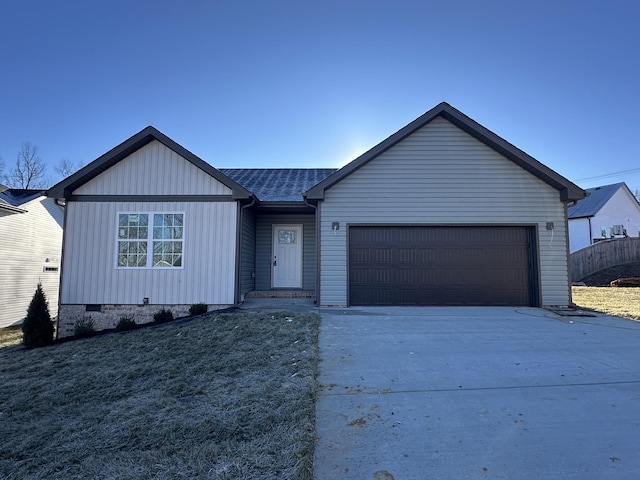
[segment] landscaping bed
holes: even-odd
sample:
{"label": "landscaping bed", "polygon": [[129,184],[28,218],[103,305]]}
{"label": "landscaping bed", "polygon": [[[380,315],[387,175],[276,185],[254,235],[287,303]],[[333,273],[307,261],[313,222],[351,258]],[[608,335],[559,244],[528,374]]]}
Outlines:
{"label": "landscaping bed", "polygon": [[640,277],[640,263],[632,263],[630,264],[620,265],[608,268],[600,271],[588,276],[580,281],[587,286],[609,286],[611,282],[619,278]]}
{"label": "landscaping bed", "polygon": [[0,348],[0,478],[16,479],[116,478],[121,479],[174,479],[178,478],[245,479],[311,479],[313,466],[315,399],[317,388],[319,315],[311,313],[235,313],[205,315],[186,321],[67,342],[30,351],[17,346]]}

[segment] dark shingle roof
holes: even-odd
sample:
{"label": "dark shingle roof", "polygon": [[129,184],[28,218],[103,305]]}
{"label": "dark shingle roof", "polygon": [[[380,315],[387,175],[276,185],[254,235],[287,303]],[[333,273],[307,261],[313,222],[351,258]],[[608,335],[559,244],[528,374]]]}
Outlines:
{"label": "dark shingle roof", "polygon": [[577,204],[568,208],[568,219],[575,218],[591,217],[597,214],[600,209],[608,202],[617,191],[625,185],[623,182],[614,184],[585,189],[589,196],[577,202]]}
{"label": "dark shingle roof", "polygon": [[0,200],[5,202],[12,206],[17,207],[23,204],[40,196],[44,195],[45,192],[42,190],[28,189],[12,189],[11,188],[0,192]]}
{"label": "dark shingle roof", "polygon": [[336,171],[336,169],[324,168],[314,169],[219,169],[222,173],[256,195],[259,201],[304,201],[303,193]]}

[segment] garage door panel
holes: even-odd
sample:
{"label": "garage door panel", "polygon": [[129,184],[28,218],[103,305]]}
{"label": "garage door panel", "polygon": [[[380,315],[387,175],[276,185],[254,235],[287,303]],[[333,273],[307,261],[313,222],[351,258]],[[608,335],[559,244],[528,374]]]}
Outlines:
{"label": "garage door panel", "polygon": [[534,230],[530,227],[356,227],[351,226],[349,230],[349,298],[351,305],[532,305],[535,300],[532,270],[534,266],[532,247]]}

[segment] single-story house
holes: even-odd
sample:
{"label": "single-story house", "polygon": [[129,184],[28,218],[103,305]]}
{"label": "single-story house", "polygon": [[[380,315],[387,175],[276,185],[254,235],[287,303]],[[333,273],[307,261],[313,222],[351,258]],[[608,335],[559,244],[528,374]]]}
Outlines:
{"label": "single-story house", "polygon": [[612,238],[635,237],[640,237],[640,205],[635,197],[626,184],[623,182],[586,189],[587,197],[568,208],[570,251],[572,253],[599,241]]}
{"label": "single-story house", "polygon": [[43,190],[5,188],[0,185],[0,253],[0,328],[20,323],[26,314],[28,306],[36,290],[37,284],[41,282],[49,304],[50,313],[54,316],[57,314],[60,277],[60,262],[61,258],[63,209],[51,198],[47,198]]}
{"label": "single-story house", "polygon": [[322,306],[387,305],[492,305],[567,306],[570,302],[566,205],[584,197],[585,191],[446,103],[441,103],[339,170],[325,169],[216,169],[151,126],[138,133],[50,189],[47,195],[65,202],[65,224],[60,306],[60,335],[70,335],[77,320],[90,315],[101,329],[114,325],[120,315],[133,313],[141,322],[163,306],[183,315],[192,303],[205,302],[213,308],[238,304],[255,290],[275,295],[310,295]]}

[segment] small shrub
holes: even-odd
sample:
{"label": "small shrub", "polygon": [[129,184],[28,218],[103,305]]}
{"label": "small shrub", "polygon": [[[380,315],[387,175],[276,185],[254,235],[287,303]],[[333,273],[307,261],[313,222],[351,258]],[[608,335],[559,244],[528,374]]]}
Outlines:
{"label": "small shrub", "polygon": [[157,312],[153,315],[154,321],[157,323],[163,323],[171,321],[174,319],[172,310],[167,310],[163,308]]}
{"label": "small shrub", "polygon": [[135,329],[137,326],[133,316],[122,316],[117,323],[115,329],[117,331],[126,331]]}
{"label": "small shrub", "polygon": [[74,327],[74,334],[76,338],[85,338],[90,337],[96,334],[95,324],[94,320],[90,317],[84,317],[84,318],[75,322]]}
{"label": "small shrub", "polygon": [[198,303],[190,306],[189,311],[190,315],[193,316],[199,315],[207,313],[208,309],[208,305],[204,303]]}
{"label": "small shrub", "polygon": [[51,320],[45,293],[42,289],[41,283],[38,283],[35,293],[28,307],[27,314],[23,322],[22,328],[23,336],[23,343],[26,348],[36,348],[45,346],[53,343],[54,326]]}

